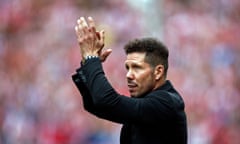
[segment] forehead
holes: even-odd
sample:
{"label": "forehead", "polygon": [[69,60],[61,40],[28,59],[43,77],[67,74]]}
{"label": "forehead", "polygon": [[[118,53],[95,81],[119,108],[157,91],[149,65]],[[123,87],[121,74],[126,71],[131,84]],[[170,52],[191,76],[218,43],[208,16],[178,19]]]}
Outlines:
{"label": "forehead", "polygon": [[145,54],[146,56],[145,52],[135,52],[127,54],[127,58],[125,62],[126,64],[131,62],[140,63],[145,62]]}

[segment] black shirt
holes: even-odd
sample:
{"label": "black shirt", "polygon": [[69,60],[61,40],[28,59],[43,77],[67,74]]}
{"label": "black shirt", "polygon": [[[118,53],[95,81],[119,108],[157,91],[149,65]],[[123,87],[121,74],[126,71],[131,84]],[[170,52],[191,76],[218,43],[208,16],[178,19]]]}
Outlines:
{"label": "black shirt", "polygon": [[86,61],[84,65],[82,65],[72,77],[74,82],[78,88],[83,98],[84,108],[91,113],[101,118],[123,124],[121,132],[120,141],[121,144],[187,144],[187,124],[186,115],[184,109],[184,102],[179,93],[175,90],[170,81],[167,80],[162,86],[140,98],[132,98],[121,95],[114,90],[106,78],[100,61],[97,57]]}

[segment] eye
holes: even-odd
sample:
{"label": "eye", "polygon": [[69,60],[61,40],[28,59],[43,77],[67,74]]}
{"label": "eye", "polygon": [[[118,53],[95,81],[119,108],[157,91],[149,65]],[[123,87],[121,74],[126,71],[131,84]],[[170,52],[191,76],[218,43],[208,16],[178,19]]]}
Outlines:
{"label": "eye", "polygon": [[126,63],[125,67],[127,71],[129,68],[129,67]]}
{"label": "eye", "polygon": [[139,65],[136,64],[132,66],[134,70],[135,69],[138,70],[138,69],[142,69],[143,68]]}

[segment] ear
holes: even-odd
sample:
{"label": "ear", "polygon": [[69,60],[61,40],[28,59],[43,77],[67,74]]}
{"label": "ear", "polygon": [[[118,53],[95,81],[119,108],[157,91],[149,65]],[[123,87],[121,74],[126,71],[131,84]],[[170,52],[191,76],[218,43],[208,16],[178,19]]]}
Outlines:
{"label": "ear", "polygon": [[162,65],[157,65],[155,68],[154,74],[155,76],[155,80],[157,81],[161,79],[164,75],[164,66]]}

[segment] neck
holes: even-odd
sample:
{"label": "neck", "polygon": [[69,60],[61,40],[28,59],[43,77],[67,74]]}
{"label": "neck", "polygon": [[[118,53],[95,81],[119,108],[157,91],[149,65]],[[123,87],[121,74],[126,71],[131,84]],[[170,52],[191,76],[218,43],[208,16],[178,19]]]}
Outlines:
{"label": "neck", "polygon": [[166,80],[167,79],[163,78],[161,79],[158,81],[157,81],[155,86],[153,90],[154,90],[162,86],[166,81]]}

